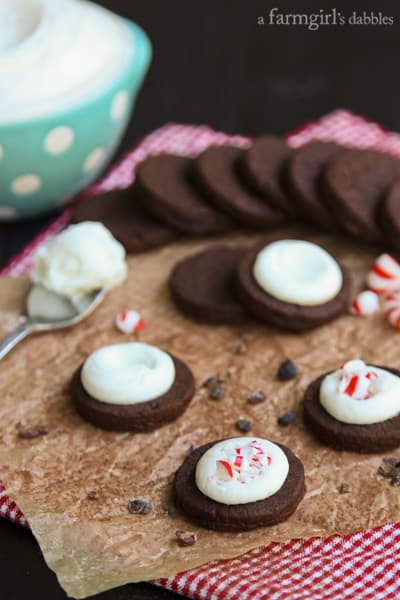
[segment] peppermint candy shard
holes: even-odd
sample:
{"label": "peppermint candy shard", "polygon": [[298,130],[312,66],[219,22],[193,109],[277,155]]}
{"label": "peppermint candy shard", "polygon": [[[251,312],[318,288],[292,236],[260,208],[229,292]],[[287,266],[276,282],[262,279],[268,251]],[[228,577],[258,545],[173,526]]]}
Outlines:
{"label": "peppermint candy shard", "polygon": [[378,294],[384,294],[400,288],[400,265],[394,257],[386,253],[379,256],[375,262],[368,276],[367,280],[369,289]]}
{"label": "peppermint candy shard", "polygon": [[365,290],[357,295],[350,308],[350,313],[355,315],[364,316],[370,315],[376,313],[379,309],[379,297],[377,293],[373,291],[369,290]]}
{"label": "peppermint candy shard", "polygon": [[122,332],[126,334],[132,334],[136,333],[140,331],[144,328],[144,321],[141,315],[137,311],[133,310],[127,310],[121,312],[117,317],[115,323],[117,328]]}

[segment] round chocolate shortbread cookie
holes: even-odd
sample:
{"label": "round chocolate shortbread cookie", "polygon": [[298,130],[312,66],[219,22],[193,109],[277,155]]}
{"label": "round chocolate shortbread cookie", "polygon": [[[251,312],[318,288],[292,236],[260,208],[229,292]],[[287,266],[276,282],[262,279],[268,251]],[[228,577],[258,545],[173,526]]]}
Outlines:
{"label": "round chocolate shortbread cookie", "polygon": [[381,240],[381,233],[378,220],[380,203],[385,193],[395,179],[400,178],[400,161],[387,154],[371,150],[345,149],[335,154],[326,166],[322,178],[324,197],[340,228],[346,233],[363,241],[374,242]]}
{"label": "round chocolate shortbread cookie", "polygon": [[245,249],[216,246],[184,259],[176,265],[171,275],[169,284],[173,300],[184,314],[198,321],[215,324],[239,324],[248,320],[247,313],[236,297],[235,284],[235,276],[238,263],[245,253]]}
{"label": "round chocolate shortbread cookie", "polygon": [[83,419],[105,430],[118,431],[147,432],[158,428],[178,418],[186,409],[194,394],[195,386],[193,374],[184,362],[171,355],[175,366],[175,379],[170,389],[164,394],[155,399],[144,402],[127,405],[112,404],[100,401],[88,394],[82,385],[81,378],[82,365],[73,375],[70,386],[70,393],[76,409]]}
{"label": "round chocolate shortbread cookie", "polygon": [[266,324],[290,331],[304,331],[320,326],[334,319],[346,311],[350,304],[352,293],[351,277],[347,270],[339,263],[343,280],[341,291],[331,300],[320,305],[307,306],[285,302],[274,297],[259,286],[253,275],[253,267],[258,254],[267,244],[263,243],[258,245],[247,253],[239,263],[237,274],[237,292],[240,300],[248,311],[255,317]]}
{"label": "round chocolate shortbread cookie", "polygon": [[233,226],[231,219],[207,202],[206,198],[201,194],[191,180],[190,172],[194,161],[190,158],[166,154],[162,154],[145,159],[138,168],[135,185],[135,190],[140,196],[146,209],[152,215],[168,226],[187,234],[196,235],[218,234],[232,230]]}
{"label": "round chocolate shortbread cookie", "polygon": [[284,170],[287,162],[291,156],[293,151],[283,138],[272,136],[264,136],[255,140],[252,146],[244,152],[239,164],[240,172],[249,185],[265,198],[270,205],[292,217],[297,214],[296,204],[285,192],[283,184],[283,180]]}
{"label": "round chocolate shortbread cookie", "polygon": [[400,179],[392,184],[382,202],[381,208],[380,221],[381,228],[384,235],[385,242],[392,248],[400,252]]}
{"label": "round chocolate shortbread cookie", "polygon": [[[378,423],[367,425],[361,425],[344,423],[331,416],[320,403],[320,390],[323,379],[334,371],[330,371],[320,376],[310,384],[306,390],[303,401],[304,415],[304,421],[307,429],[322,443],[338,450],[345,450],[366,453],[378,453],[400,447],[400,415]],[[384,369],[396,376],[400,376],[400,371],[382,366],[372,365],[377,368]]]}
{"label": "round chocolate shortbread cookie", "polygon": [[235,505],[229,505],[218,502],[204,495],[198,488],[196,484],[196,466],[203,454],[220,440],[206,444],[194,450],[185,460],[175,475],[174,488],[174,495],[176,506],[191,520],[201,526],[212,530],[237,532],[250,530],[259,527],[270,526],[285,520],[294,512],[305,494],[304,468],[300,460],[285,445],[277,444],[285,454],[289,463],[289,471],[286,479],[281,488],[274,494],[264,500]]}
{"label": "round chocolate shortbread cookie", "polygon": [[320,183],[321,175],[326,164],[342,147],[332,142],[312,141],[297,149],[289,160],[286,168],[285,177],[286,187],[290,196],[295,199],[299,212],[303,211],[307,220],[321,227],[325,230],[335,230],[336,226],[334,218],[331,212],[325,202]]}
{"label": "round chocolate shortbread cookie", "polygon": [[168,244],[177,238],[177,232],[156,221],[146,213],[139,198],[135,194],[132,186],[124,190],[115,190],[86,199],[72,207],[71,222],[76,223],[87,221],[100,221],[124,247],[128,253],[139,253]]}
{"label": "round chocolate shortbread cookie", "polygon": [[245,151],[240,148],[229,146],[219,146],[206,149],[194,162],[194,172],[199,186],[212,203],[243,224],[258,228],[272,227],[281,224],[285,219],[283,213],[277,210],[258,194],[245,185],[239,177],[237,165]]}

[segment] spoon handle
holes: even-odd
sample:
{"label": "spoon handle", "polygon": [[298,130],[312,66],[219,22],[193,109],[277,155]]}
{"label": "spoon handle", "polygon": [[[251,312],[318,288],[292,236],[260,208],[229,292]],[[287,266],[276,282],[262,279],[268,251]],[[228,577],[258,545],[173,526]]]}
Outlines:
{"label": "spoon handle", "polygon": [[13,348],[21,341],[26,337],[32,332],[32,327],[29,321],[24,321],[15,331],[11,333],[0,341],[0,360]]}

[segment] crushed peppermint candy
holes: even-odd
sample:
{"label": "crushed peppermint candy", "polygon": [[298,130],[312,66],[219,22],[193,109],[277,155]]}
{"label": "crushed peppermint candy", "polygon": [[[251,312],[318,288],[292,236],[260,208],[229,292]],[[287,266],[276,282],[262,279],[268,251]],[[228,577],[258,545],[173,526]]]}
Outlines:
{"label": "crushed peppermint candy", "polygon": [[118,314],[116,318],[115,324],[117,328],[122,332],[126,334],[132,334],[136,333],[140,331],[144,328],[144,321],[141,315],[137,311],[133,310],[125,310]]}
{"label": "crushed peppermint candy", "polygon": [[373,291],[369,290],[364,291],[359,293],[353,302],[350,308],[350,313],[355,315],[364,316],[370,315],[378,312],[380,307],[379,302],[379,298],[378,294]]}
{"label": "crushed peppermint candy", "polygon": [[339,385],[339,392],[356,400],[366,400],[374,395],[374,383],[378,377],[377,373],[369,368],[362,360],[352,360],[344,364],[340,370]]}
{"label": "crushed peppermint candy", "polygon": [[385,316],[388,321],[395,329],[400,330],[400,290],[399,290],[387,295],[383,297],[383,308]]}
{"label": "crushed peppermint candy", "polygon": [[219,481],[224,482],[231,480],[235,480],[241,483],[246,483],[247,479],[254,479],[261,474],[263,467],[271,465],[272,461],[271,457],[267,455],[262,447],[257,440],[251,440],[248,444],[225,450],[226,458],[222,459],[216,461],[216,477]]}
{"label": "crushed peppermint candy", "polygon": [[377,294],[386,294],[392,291],[400,288],[400,265],[396,259],[389,254],[385,253],[378,257],[367,277],[368,288]]}

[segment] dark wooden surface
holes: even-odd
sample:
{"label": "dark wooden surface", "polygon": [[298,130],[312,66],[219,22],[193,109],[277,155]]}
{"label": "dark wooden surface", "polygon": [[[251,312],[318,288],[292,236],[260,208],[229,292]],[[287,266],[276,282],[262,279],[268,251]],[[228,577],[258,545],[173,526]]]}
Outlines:
{"label": "dark wooden surface", "polygon": [[[257,18],[261,15],[267,18],[270,9],[277,4],[282,12],[317,12],[326,2],[305,0],[269,2],[262,0],[140,0],[104,0],[99,3],[133,19],[145,29],[153,42],[154,54],[153,63],[121,150],[125,150],[138,138],[152,129],[168,122],[206,123],[221,129],[253,135],[265,132],[281,134],[306,121],[317,117],[335,108],[345,107],[376,120],[391,129],[400,130],[400,78],[398,66],[399,58],[400,8],[397,2],[365,2],[337,1],[333,5],[349,17],[353,10],[380,13],[395,17],[395,25],[370,27],[362,26],[322,27],[317,32],[291,26],[283,27],[257,26]],[[36,544],[28,532],[4,522],[0,522],[0,562],[2,566],[1,597],[10,600],[60,600],[66,597],[59,587],[54,576],[45,565]],[[49,221],[48,217],[31,222],[0,225],[0,266],[4,263]],[[97,597],[101,600],[164,599],[178,597],[146,584],[128,586]]]}

